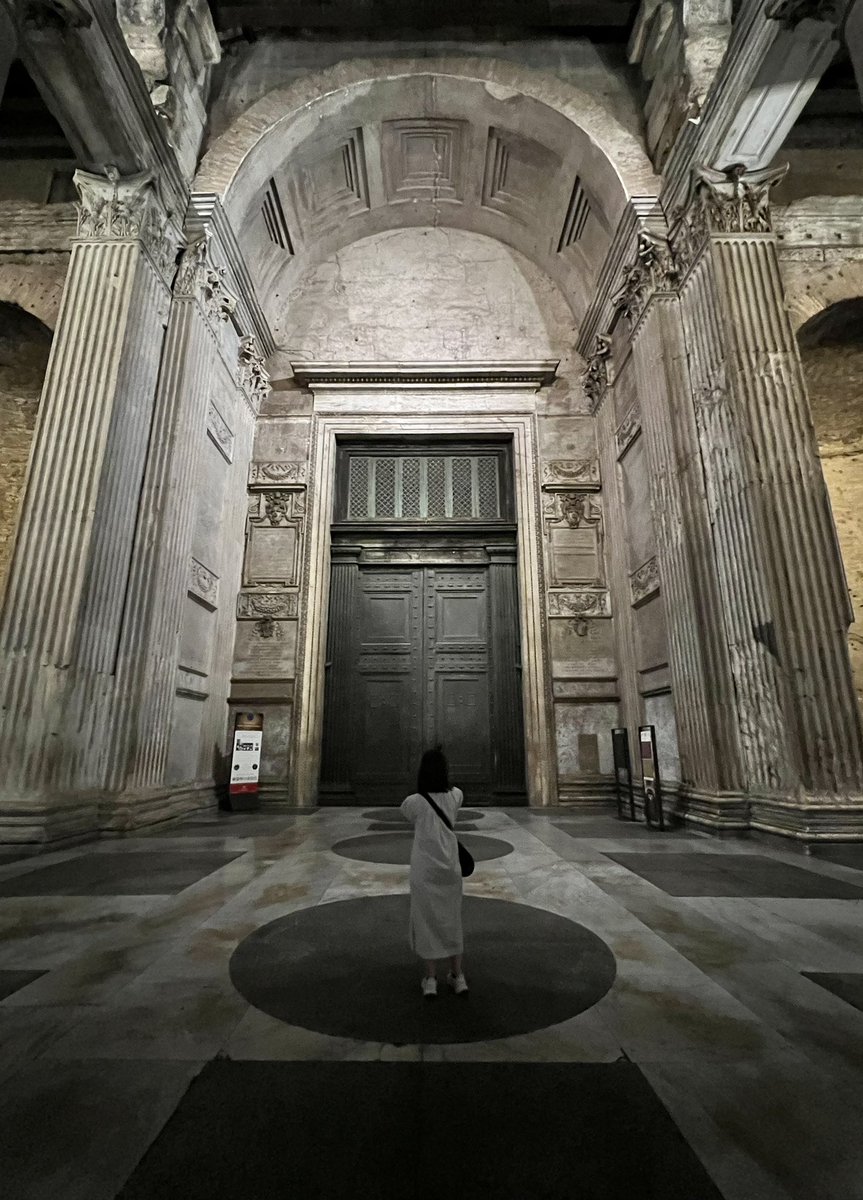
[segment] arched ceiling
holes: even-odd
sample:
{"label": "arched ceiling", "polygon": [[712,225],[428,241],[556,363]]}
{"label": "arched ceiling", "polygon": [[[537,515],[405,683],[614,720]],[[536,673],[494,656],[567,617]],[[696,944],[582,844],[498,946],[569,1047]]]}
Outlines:
{"label": "arched ceiling", "polygon": [[608,113],[601,102],[545,74],[493,60],[466,59],[346,62],[318,76],[270,93],[240,116],[204,157],[195,190],[220,194],[246,254],[261,302],[271,321],[299,274],[345,245],[381,231],[412,226],[440,226],[469,230],[499,239],[528,256],[559,284],[578,322],[584,314],[616,225],[630,196],[656,195],[659,186],[640,142]]}

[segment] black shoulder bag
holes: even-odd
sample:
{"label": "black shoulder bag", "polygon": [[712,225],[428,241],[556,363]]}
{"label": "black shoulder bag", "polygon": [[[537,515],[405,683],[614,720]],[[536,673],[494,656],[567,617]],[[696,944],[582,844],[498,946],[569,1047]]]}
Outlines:
{"label": "black shoulder bag", "polygon": [[[462,877],[468,877],[473,873],[475,866],[473,857],[463,844],[456,838],[457,843],[459,863]],[[446,815],[426,791],[421,793],[450,831],[455,832],[453,825]]]}

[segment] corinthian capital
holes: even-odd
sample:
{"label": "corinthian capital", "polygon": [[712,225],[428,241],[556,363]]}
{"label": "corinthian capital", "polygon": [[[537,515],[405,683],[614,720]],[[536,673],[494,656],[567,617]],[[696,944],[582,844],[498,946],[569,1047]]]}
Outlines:
{"label": "corinthian capital", "polygon": [[249,395],[255,408],[259,410],[260,404],[269,396],[270,380],[264,365],[264,360],[253,334],[243,337],[240,342],[238,357],[238,382]]}
{"label": "corinthian capital", "polygon": [[732,233],[771,232],[770,202],[770,191],[787,173],[789,164],[749,172],[743,165],[737,164],[720,170],[704,166],[695,169],[692,203],[703,211],[709,232]]}
{"label": "corinthian capital", "polygon": [[678,273],[673,254],[667,240],[643,229],[638,235],[636,260],[624,269],[620,287],[612,299],[615,309],[623,311],[631,326],[635,325],[651,296],[658,291],[673,291],[678,285]]}
{"label": "corinthian capital", "polygon": [[591,412],[596,412],[600,405],[607,389],[609,381],[608,370],[608,362],[611,352],[611,337],[597,334],[593,352],[587,360],[587,367],[582,377],[582,384],[590,406]]}
{"label": "corinthian capital", "polygon": [[147,172],[124,178],[112,167],[108,167],[104,176],[78,170],[74,173],[74,181],[79,194],[77,238],[81,239],[104,240],[125,240],[141,237],[149,222],[151,208],[157,201],[152,175]]}
{"label": "corinthian capital", "polygon": [[675,256],[681,270],[686,270],[697,256],[710,234],[771,233],[770,190],[787,174],[788,164],[750,172],[738,163],[721,170],[704,166],[694,169],[688,199],[677,214],[672,238]]}
{"label": "corinthian capital", "polygon": [[77,239],[81,241],[103,242],[139,240],[148,253],[160,275],[169,283],[174,269],[178,239],[175,229],[163,205],[153,176],[147,172],[121,178],[115,167],[107,167],[104,176],[78,170],[74,173],[74,181],[79,194]]}
{"label": "corinthian capital", "polygon": [[205,231],[188,245],[182,256],[175,285],[175,295],[197,299],[209,320],[214,323],[226,322],[235,310],[237,301],[223,284],[227,269],[213,265],[210,255],[210,235]]}

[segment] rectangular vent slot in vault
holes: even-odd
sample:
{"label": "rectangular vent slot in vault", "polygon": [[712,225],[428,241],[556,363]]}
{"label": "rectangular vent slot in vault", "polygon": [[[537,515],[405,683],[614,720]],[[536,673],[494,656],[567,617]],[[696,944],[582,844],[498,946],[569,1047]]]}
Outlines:
{"label": "rectangular vent slot in vault", "polygon": [[581,184],[580,178],[576,177],[568,206],[557,249],[560,252],[577,242],[583,234],[586,222],[590,212],[590,206]]}
{"label": "rectangular vent slot in vault", "polygon": [[262,213],[270,240],[277,246],[293,255],[294,251],[283,209],[275,180],[271,178],[266,190],[262,207]]}

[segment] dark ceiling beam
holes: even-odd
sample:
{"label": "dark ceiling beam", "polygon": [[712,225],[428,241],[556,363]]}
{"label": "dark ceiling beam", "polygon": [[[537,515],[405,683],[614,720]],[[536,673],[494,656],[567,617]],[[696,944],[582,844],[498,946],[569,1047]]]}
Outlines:
{"label": "dark ceiling beam", "polygon": [[550,28],[588,31],[591,27],[622,28],[628,26],[638,5],[632,0],[493,0],[473,0],[467,7],[462,0],[415,0],[360,0],[356,2],[316,3],[311,0],[252,0],[248,2],[215,4],[217,25],[222,29],[244,27],[256,29],[303,28],[337,31],[360,30],[381,27],[395,29],[442,29],[448,27],[498,27],[515,25],[533,29]]}

